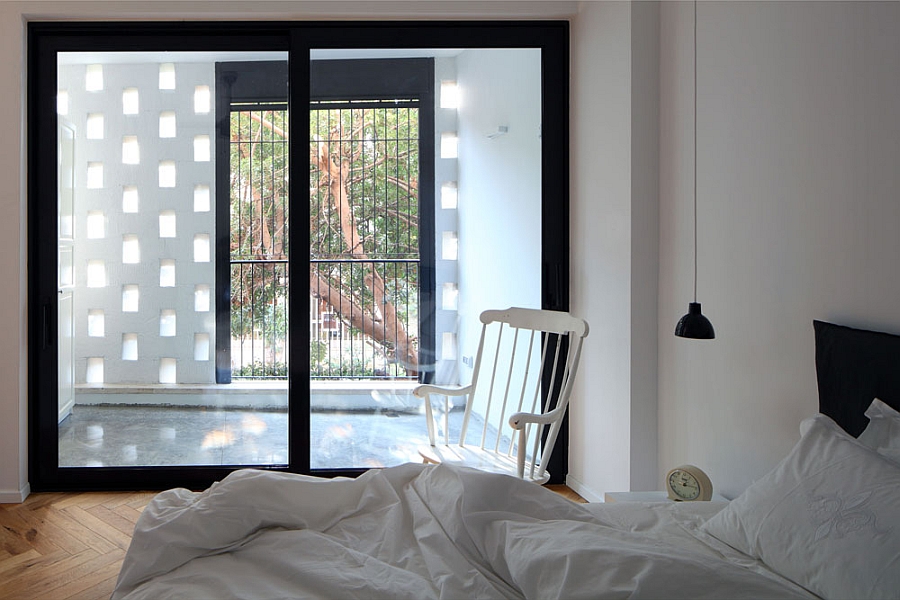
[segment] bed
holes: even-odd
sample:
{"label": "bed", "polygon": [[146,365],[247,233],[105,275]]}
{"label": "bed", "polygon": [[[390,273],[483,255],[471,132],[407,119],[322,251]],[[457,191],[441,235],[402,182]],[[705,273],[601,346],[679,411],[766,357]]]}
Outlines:
{"label": "bed", "polygon": [[138,520],[113,599],[223,598],[900,598],[900,385],[900,337],[815,322],[816,358],[822,412],[802,422],[800,441],[782,462],[732,502],[576,504],[539,486],[507,476],[448,466],[405,465],[368,472],[355,479],[327,479],[254,470],[239,470],[201,493],[176,488],[157,495]]}

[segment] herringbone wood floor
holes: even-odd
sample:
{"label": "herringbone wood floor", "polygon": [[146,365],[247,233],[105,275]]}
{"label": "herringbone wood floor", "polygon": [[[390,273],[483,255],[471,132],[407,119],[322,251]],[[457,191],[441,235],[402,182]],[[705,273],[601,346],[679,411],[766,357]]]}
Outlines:
{"label": "herringbone wood floor", "polygon": [[[0,599],[11,600],[81,600],[108,599],[114,587],[122,560],[130,542],[134,524],[155,492],[107,493],[33,493],[23,504],[0,504]],[[546,486],[573,501],[584,502],[575,492],[563,485]]]}
{"label": "herringbone wood floor", "polygon": [[14,600],[46,599],[50,600],[110,598],[136,519],[155,493],[150,492],[128,493],[33,493],[23,504],[0,504],[0,598]]}

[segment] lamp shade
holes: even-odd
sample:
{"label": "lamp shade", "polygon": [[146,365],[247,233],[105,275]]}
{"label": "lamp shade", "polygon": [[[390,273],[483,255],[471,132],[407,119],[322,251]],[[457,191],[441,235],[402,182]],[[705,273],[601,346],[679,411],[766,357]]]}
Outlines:
{"label": "lamp shade", "polygon": [[691,302],[689,305],[689,312],[680,319],[677,324],[675,330],[675,335],[679,337],[695,339],[715,339],[715,334],[714,329],[711,323],[701,312],[701,304],[696,302]]}

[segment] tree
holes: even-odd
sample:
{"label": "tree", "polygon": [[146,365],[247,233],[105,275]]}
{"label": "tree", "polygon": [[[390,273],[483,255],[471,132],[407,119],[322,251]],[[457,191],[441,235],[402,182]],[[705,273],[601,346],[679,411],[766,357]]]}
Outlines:
{"label": "tree", "polygon": [[[416,332],[407,331],[406,323],[418,324],[418,115],[415,108],[388,108],[344,109],[326,108],[310,111],[310,125],[314,138],[310,146],[310,232],[311,243],[310,294],[327,304],[352,331],[361,333],[406,375],[413,376],[419,371]],[[278,365],[278,338],[286,339],[287,244],[288,132],[287,111],[241,111],[232,113],[231,186],[232,261],[286,261],[263,269],[258,262],[232,268],[232,335],[243,339],[261,337],[273,354],[267,358],[270,365]],[[322,357],[319,347],[310,353],[314,361]]]}
{"label": "tree", "polygon": [[[310,276],[311,295],[321,299],[354,328],[379,344],[391,360],[399,364],[408,376],[418,372],[418,355],[416,343],[404,326],[409,316],[417,316],[418,269],[399,274],[394,261],[418,260],[418,115],[414,108],[392,109],[328,109],[311,112],[310,121],[314,137],[310,147],[311,181],[311,255],[323,261],[312,264]],[[359,268],[341,269],[348,259]],[[406,309],[402,315],[398,306]]]}

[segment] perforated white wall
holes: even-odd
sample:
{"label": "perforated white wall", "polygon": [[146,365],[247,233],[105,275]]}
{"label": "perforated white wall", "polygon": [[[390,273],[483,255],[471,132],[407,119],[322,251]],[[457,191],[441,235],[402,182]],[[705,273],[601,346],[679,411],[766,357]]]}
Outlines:
{"label": "perforated white wall", "polygon": [[436,58],[435,63],[435,92],[436,96],[435,117],[435,253],[436,295],[435,303],[436,317],[435,383],[459,383],[458,357],[456,352],[458,321],[458,295],[459,291],[458,246],[458,161],[456,153],[451,156],[442,156],[442,140],[451,134],[455,135],[458,125],[458,114],[456,106],[441,107],[442,82],[456,82],[456,58]]}
{"label": "perforated white wall", "polygon": [[215,316],[209,290],[215,290],[214,267],[215,262],[214,163],[211,158],[215,122],[209,99],[214,96],[214,65],[186,63],[60,65],[59,86],[66,99],[62,117],[75,126],[75,329],[76,381],[110,384],[214,383]]}

